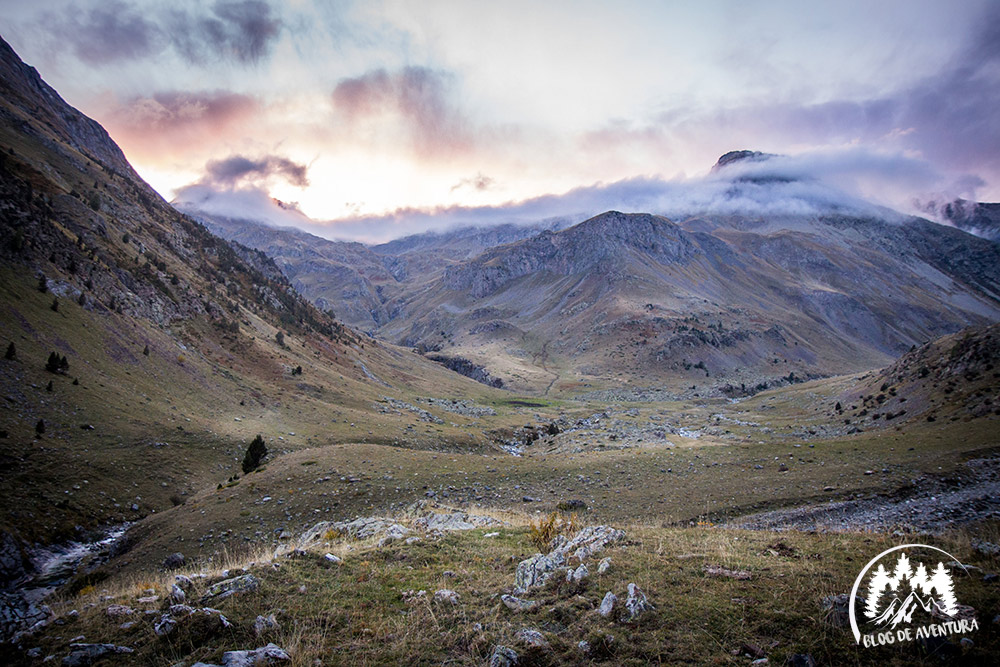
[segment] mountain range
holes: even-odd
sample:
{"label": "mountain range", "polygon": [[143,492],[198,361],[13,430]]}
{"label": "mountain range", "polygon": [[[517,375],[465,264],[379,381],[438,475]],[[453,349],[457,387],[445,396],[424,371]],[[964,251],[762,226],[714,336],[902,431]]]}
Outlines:
{"label": "mountain range", "polygon": [[[295,230],[274,228],[259,222],[221,218],[181,206],[219,235],[259,249],[275,259],[298,290],[322,308],[332,308],[343,321],[382,339],[448,359],[464,359],[515,389],[538,393],[579,393],[597,389],[663,386],[677,392],[740,395],[761,387],[881,366],[913,346],[970,325],[982,325],[1000,320],[1000,245],[948,225],[872,207],[852,211],[835,205],[817,212],[763,216],[693,211],[673,220],[658,215],[610,211],[572,225],[475,227],[417,236],[372,246],[326,240]],[[744,163],[765,164],[773,155],[736,150],[720,158],[712,173],[732,173],[733,188],[786,185],[795,178],[768,171],[755,175],[736,169]]]}

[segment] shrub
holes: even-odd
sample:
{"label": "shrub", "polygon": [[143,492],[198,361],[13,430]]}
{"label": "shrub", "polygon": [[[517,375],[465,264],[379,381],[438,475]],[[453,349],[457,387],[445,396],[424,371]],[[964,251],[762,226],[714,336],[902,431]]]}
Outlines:
{"label": "shrub", "polygon": [[249,473],[256,469],[260,464],[261,460],[267,455],[267,449],[262,437],[259,433],[249,446],[242,463],[242,469],[245,474]]}
{"label": "shrub", "polygon": [[278,345],[283,347],[285,344],[284,338],[284,334],[280,331],[278,331],[275,335],[275,339]]}
{"label": "shrub", "polygon": [[39,419],[35,427],[36,434],[40,436],[40,435],[44,434],[45,430],[45,424],[43,419]]}
{"label": "shrub", "polygon": [[50,305],[50,309],[54,312],[58,312],[59,306],[58,298],[54,298],[52,304]]}
{"label": "shrub", "polygon": [[47,279],[44,275],[40,275],[37,288],[40,292],[45,293],[48,289],[48,283]]}
{"label": "shrub", "polygon": [[15,345],[13,341],[11,341],[6,351],[5,356],[5,360],[16,360],[16,349]]}
{"label": "shrub", "polygon": [[574,532],[577,528],[577,521],[575,513],[567,520],[554,511],[548,517],[540,517],[537,524],[533,522],[529,524],[529,537],[532,543],[542,552],[546,552],[551,541],[559,534]]}
{"label": "shrub", "polygon": [[143,353],[144,356],[149,356],[150,352],[148,345],[147,344],[144,348]]}

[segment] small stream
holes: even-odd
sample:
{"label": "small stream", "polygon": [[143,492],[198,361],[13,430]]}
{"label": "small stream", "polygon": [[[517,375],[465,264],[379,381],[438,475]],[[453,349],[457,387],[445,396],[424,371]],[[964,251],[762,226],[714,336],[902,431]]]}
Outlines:
{"label": "small stream", "polygon": [[90,570],[105,562],[110,556],[114,547],[122,538],[132,523],[126,523],[104,529],[97,540],[90,542],[71,542],[48,546],[31,552],[31,558],[36,574],[21,586],[21,590],[25,597],[33,601],[42,599],[67,582],[75,575],[84,563]]}

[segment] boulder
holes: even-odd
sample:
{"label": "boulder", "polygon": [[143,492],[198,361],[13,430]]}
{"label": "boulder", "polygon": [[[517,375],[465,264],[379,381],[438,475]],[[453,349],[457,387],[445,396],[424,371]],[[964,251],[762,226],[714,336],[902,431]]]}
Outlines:
{"label": "boulder", "polygon": [[549,555],[538,554],[520,562],[516,568],[514,585],[515,592],[522,593],[533,587],[541,586],[558,570],[562,567],[566,558],[556,550]]}
{"label": "boulder", "polygon": [[183,553],[179,552],[176,552],[169,555],[163,560],[163,568],[170,570],[179,568],[185,565],[186,559]]}
{"label": "boulder", "polygon": [[550,648],[549,643],[541,632],[536,629],[530,628],[521,628],[515,635],[516,639],[529,645],[537,648],[546,649]]}
{"label": "boulder", "polygon": [[259,580],[251,574],[247,574],[218,582],[209,586],[201,600],[203,604],[210,600],[216,602],[223,600],[235,594],[249,592],[256,590],[259,586]]}
{"label": "boulder", "polygon": [[170,614],[164,614],[154,624],[154,632],[157,636],[164,637],[169,635],[176,629],[177,621]]}
{"label": "boulder", "polygon": [[268,616],[258,615],[255,620],[254,625],[254,633],[258,637],[269,631],[279,630],[281,626],[276,619],[275,614],[269,614]]}
{"label": "boulder", "polygon": [[70,643],[71,653],[62,660],[63,667],[86,667],[108,656],[113,655],[131,654],[135,651],[131,648],[119,646],[112,644],[98,644]]}
{"label": "boulder", "polygon": [[488,663],[489,667],[513,667],[518,664],[518,655],[513,649],[498,644],[491,653]]}
{"label": "boulder", "polygon": [[501,600],[505,606],[513,611],[521,612],[524,611],[530,611],[538,607],[539,603],[536,601],[525,600],[514,596],[505,594],[501,596]]}
{"label": "boulder", "polygon": [[272,643],[268,643],[266,646],[253,650],[229,651],[223,654],[222,667],[267,667],[291,661],[291,658],[285,650]]}
{"label": "boulder", "polygon": [[611,557],[605,557],[599,563],[597,571],[599,575],[601,575],[608,571],[611,565]]}
{"label": "boulder", "polygon": [[126,616],[134,614],[135,610],[130,607],[124,605],[114,604],[106,608],[105,612],[107,616],[112,618]]}
{"label": "boulder", "polygon": [[453,605],[457,605],[459,602],[459,596],[456,592],[449,589],[439,589],[434,594],[433,601],[437,603],[444,603]]}
{"label": "boulder", "polygon": [[623,620],[628,621],[632,621],[636,620],[645,613],[656,608],[648,601],[646,596],[637,585],[633,583],[629,583],[627,587],[628,595],[627,599],[625,603],[625,608],[627,613]]}
{"label": "boulder", "polygon": [[181,604],[185,602],[187,597],[185,591],[176,583],[171,586],[171,591],[169,596],[171,601],[177,604]]}
{"label": "boulder", "polygon": [[824,596],[821,601],[821,607],[824,612],[824,621],[828,624],[840,628],[845,628],[849,626],[849,619],[850,597],[848,594],[839,594]]}
{"label": "boulder", "polygon": [[613,592],[608,591],[601,602],[598,612],[601,616],[606,618],[610,616],[613,612],[618,599]]}

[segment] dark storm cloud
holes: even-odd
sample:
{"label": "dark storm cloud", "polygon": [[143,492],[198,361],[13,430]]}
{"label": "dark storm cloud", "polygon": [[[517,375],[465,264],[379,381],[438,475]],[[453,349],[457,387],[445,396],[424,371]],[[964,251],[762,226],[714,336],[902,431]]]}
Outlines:
{"label": "dark storm cloud", "polygon": [[118,0],[113,0],[100,7],[84,10],[74,6],[69,6],[63,16],[57,19],[51,14],[43,22],[52,25],[52,32],[62,42],[67,44],[80,59],[87,63],[97,65],[123,59],[139,59],[158,52],[166,45],[165,36],[155,23],[148,20],[135,7]]}
{"label": "dark storm cloud", "polygon": [[420,152],[429,153],[453,150],[465,147],[470,140],[467,122],[453,104],[450,95],[451,76],[443,72],[423,67],[406,67],[391,73],[383,69],[373,70],[361,76],[340,81],[331,95],[336,109],[345,115],[349,121],[360,121],[368,118],[394,114],[404,122],[411,133],[416,147]]}
{"label": "dark storm cloud", "polygon": [[280,33],[282,22],[271,14],[271,6],[260,0],[217,2],[212,8],[212,15],[200,15],[184,11],[176,10],[169,13],[167,21],[171,41],[179,54],[191,63],[206,63],[213,57],[227,58],[246,64],[255,64],[268,54],[272,43]]}
{"label": "dark storm cloud", "polygon": [[68,44],[81,60],[94,65],[140,59],[156,55],[171,47],[184,59],[195,64],[209,64],[214,60],[221,59],[255,65],[267,56],[283,25],[281,20],[273,15],[271,6],[262,0],[223,0],[206,9],[189,10],[183,7],[151,12],[137,3],[124,0],[111,0],[100,7],[84,10],[72,4],[59,13],[47,12],[38,24],[62,43]]}
{"label": "dark storm cloud", "polygon": [[283,157],[270,155],[255,159],[239,155],[235,155],[225,159],[209,161],[206,165],[206,175],[209,182],[217,186],[233,187],[242,182],[259,182],[273,176],[280,176],[296,187],[305,187],[309,185],[306,166]]}

